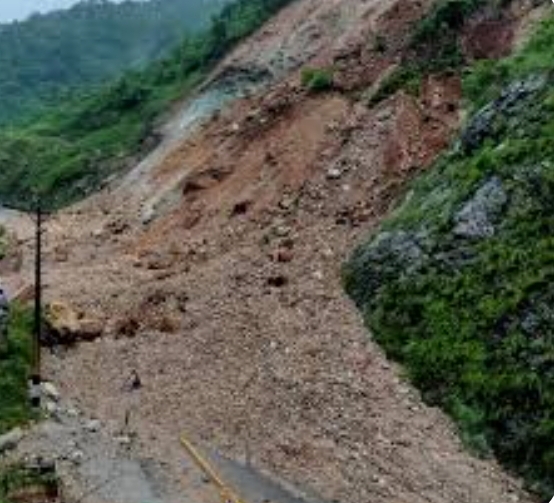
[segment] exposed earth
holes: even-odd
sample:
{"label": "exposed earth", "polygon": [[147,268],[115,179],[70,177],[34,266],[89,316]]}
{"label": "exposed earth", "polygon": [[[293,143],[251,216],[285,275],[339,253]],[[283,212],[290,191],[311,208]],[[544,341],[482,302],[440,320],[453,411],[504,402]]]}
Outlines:
{"label": "exposed earth", "polygon": [[[348,503],[497,503],[534,501],[518,480],[505,473],[494,461],[475,458],[462,444],[451,421],[440,410],[428,407],[369,337],[358,312],[342,292],[341,265],[357,243],[391,210],[412,177],[426,168],[451,141],[461,122],[461,86],[457,76],[441,75],[426,80],[420,100],[401,92],[372,109],[365,106],[360,90],[371,87],[398,63],[412,23],[424,15],[432,0],[300,0],[284,10],[260,32],[237,48],[216,72],[204,91],[209,93],[239,67],[260,75],[247,98],[240,99],[195,128],[186,113],[202,118],[195,100],[166,126],[166,141],[136,170],[97,195],[50,218],[47,226],[46,297],[65,304],[99,325],[102,337],[46,356],[46,372],[67,399],[101,422],[106,435],[116,438],[129,412],[136,440],[132,455],[164,467],[164,481],[170,494],[188,494],[180,436],[183,431],[202,444],[291,486],[309,498]],[[298,69],[305,64],[336,67],[336,91],[313,95],[301,87]],[[31,272],[29,246],[23,242],[21,263],[5,276],[13,291],[23,285]],[[516,30],[530,19],[523,9],[513,16],[513,32],[503,34],[503,44],[512,44]],[[143,386],[132,394],[123,389],[133,370],[139,374]],[[375,52],[372,43],[378,35],[386,40],[387,51]],[[195,501],[211,503],[215,497],[202,487]],[[477,50],[499,54],[499,45],[479,44]]]}

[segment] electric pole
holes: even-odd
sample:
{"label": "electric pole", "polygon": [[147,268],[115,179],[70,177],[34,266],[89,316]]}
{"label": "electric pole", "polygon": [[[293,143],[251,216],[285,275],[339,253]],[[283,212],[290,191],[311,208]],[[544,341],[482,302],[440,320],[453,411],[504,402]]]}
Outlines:
{"label": "electric pole", "polygon": [[40,197],[37,197],[36,206],[36,226],[35,249],[35,288],[34,311],[34,327],[32,341],[32,368],[30,381],[30,395],[31,405],[38,408],[40,406],[41,364],[42,317],[42,232],[43,216]]}
{"label": "electric pole", "polygon": [[29,378],[29,387],[28,392],[31,405],[35,408],[40,407],[41,389],[41,360],[42,322],[42,242],[44,218],[44,212],[40,195],[37,192],[34,202],[35,206],[30,208],[26,205],[20,206],[2,204],[2,207],[8,209],[35,216],[35,268],[34,317],[33,331],[31,339],[31,368]]}

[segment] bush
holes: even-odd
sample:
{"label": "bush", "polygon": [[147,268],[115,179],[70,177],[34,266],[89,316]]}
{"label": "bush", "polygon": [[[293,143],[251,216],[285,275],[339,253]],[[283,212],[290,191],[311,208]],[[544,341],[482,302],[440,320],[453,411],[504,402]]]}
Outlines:
{"label": "bush", "polygon": [[[30,469],[17,464],[12,464],[5,466],[0,466],[0,502],[5,503],[9,503],[12,499],[18,501],[36,501],[40,498],[46,501],[57,501],[59,494],[59,481],[54,470]],[[25,494],[27,498],[21,498]]]}
{"label": "bush", "polygon": [[5,432],[16,426],[26,422],[34,416],[29,405],[27,390],[27,381],[30,370],[31,358],[32,317],[30,311],[15,305],[12,309],[10,321],[7,347],[0,348],[0,434]]}
{"label": "bush", "polygon": [[402,89],[415,96],[419,96],[421,89],[421,85],[422,75],[418,69],[408,66],[403,66],[396,69],[382,81],[378,89],[373,94],[368,96],[367,100],[368,106],[373,106],[393,95],[397,92]]}
{"label": "bush", "polygon": [[428,43],[434,44],[442,38],[458,31],[463,27],[468,17],[480,7],[486,3],[485,0],[443,0],[436,4],[431,13],[416,26],[412,39],[415,44]]}
{"label": "bush", "polygon": [[334,70],[327,68],[306,68],[302,70],[301,77],[302,86],[311,91],[316,92],[330,90],[333,86]]}

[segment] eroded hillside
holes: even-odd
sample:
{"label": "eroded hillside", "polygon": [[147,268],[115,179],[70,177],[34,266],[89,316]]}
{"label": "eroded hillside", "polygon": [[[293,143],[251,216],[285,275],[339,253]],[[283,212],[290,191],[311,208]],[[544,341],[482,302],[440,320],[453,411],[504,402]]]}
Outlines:
{"label": "eroded hillside", "polygon": [[[462,444],[452,423],[439,409],[427,405],[370,338],[355,307],[343,296],[340,268],[357,243],[389,213],[411,178],[426,169],[451,142],[460,125],[461,83],[456,72],[431,73],[424,78],[418,93],[394,92],[368,107],[380,83],[406,57],[414,23],[427,14],[431,1],[300,0],[285,9],[251,39],[239,46],[214,76],[215,81],[230,68],[266,68],[275,74],[275,85],[235,103],[159,154],[160,161],[139,172],[141,190],[133,192],[133,182],[116,185],[53,217],[48,226],[47,298],[70,304],[86,318],[100,322],[102,337],[47,358],[48,373],[65,395],[116,433],[129,409],[138,438],[135,454],[164,463],[178,487],[183,453],[176,440],[183,431],[231,456],[329,501],[387,503],[391,501],[451,503],[535,501],[521,489],[521,482],[506,474],[494,461],[474,458]],[[467,58],[504,55],[535,13],[525,2],[518,2],[502,13],[502,42],[465,47]],[[302,85],[301,66],[334,72],[331,89],[317,93]],[[121,388],[134,369],[144,385],[131,396]],[[481,31],[499,15],[481,11],[470,28]]]}

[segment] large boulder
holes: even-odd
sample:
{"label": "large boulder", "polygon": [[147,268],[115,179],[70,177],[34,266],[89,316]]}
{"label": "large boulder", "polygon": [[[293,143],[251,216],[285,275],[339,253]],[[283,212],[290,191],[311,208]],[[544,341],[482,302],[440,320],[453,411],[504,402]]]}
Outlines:
{"label": "large boulder", "polygon": [[85,341],[92,341],[102,336],[103,328],[101,322],[87,317],[66,303],[60,302],[53,302],[47,305],[45,312],[46,331],[45,332],[45,343],[53,345],[69,345]]}

